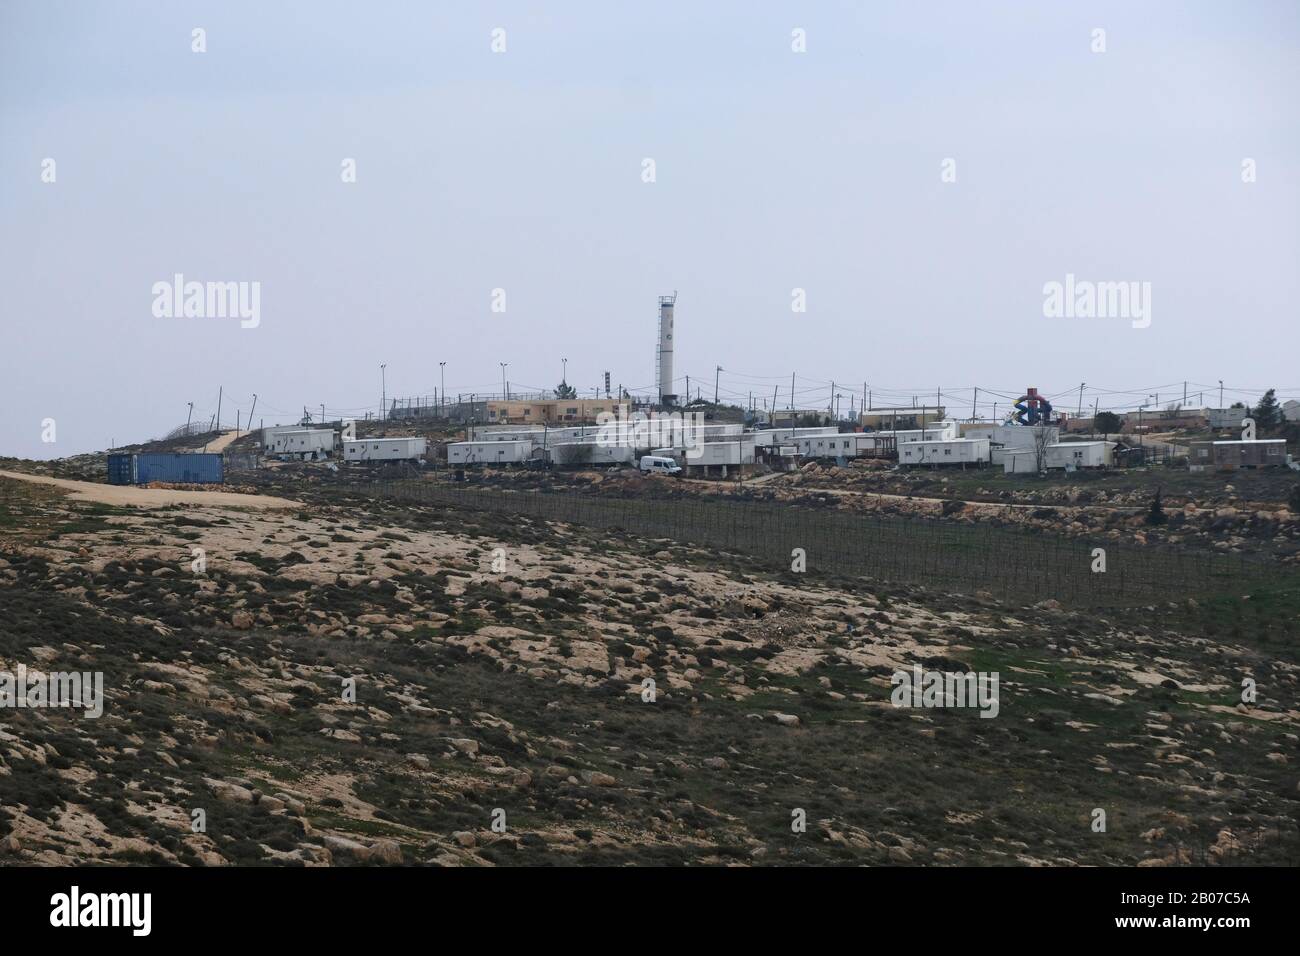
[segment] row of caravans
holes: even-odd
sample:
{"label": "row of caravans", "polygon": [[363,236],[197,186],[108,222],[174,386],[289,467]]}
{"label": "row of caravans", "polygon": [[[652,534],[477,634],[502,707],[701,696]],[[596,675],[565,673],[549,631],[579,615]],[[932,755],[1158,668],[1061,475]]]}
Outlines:
{"label": "row of caravans", "polygon": [[938,421],[924,428],[842,433],[836,427],[782,428],[745,432],[740,425],[705,425],[702,442],[693,447],[616,444],[601,440],[595,425],[553,429],[488,427],[472,429],[470,441],[448,444],[449,465],[520,465],[537,461],[562,466],[634,465],[642,454],[671,458],[689,473],[711,473],[752,464],[757,460],[895,458],[903,467],[968,467],[1001,466],[1006,473],[1033,472],[1041,468],[1100,468],[1112,466],[1114,443],[1098,441],[1060,443],[1056,426],[989,425],[960,427],[955,421]]}
{"label": "row of caravans", "polygon": [[954,421],[940,421],[924,429],[854,433],[803,439],[797,443],[802,457],[895,457],[902,467],[1002,467],[1005,473],[1026,473],[1046,469],[1106,468],[1114,464],[1114,443],[1101,441],[1060,442],[1057,426],[981,425],[960,427]]}
{"label": "row of caravans", "polygon": [[523,427],[482,427],[471,429],[469,440],[447,444],[448,465],[452,467],[480,465],[523,465],[536,462],[564,467],[603,466],[635,466],[643,455],[671,457],[685,469],[723,468],[754,463],[756,435],[745,431],[739,422],[696,425],[695,437],[700,440],[693,446],[660,447],[654,439],[681,435],[652,428],[645,432],[630,430],[623,436],[597,426],[579,426],[555,428]]}
{"label": "row of caravans", "polygon": [[265,454],[287,460],[324,460],[339,452],[343,460],[351,462],[419,460],[427,453],[427,440],[422,437],[372,437],[364,439],[339,440],[337,432],[332,428],[312,428],[300,426],[273,426],[262,430],[262,445]]}

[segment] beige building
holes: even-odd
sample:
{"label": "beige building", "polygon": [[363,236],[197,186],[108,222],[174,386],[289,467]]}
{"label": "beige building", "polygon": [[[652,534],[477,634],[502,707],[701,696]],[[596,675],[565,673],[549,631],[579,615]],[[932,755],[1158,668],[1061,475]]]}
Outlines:
{"label": "beige building", "polygon": [[585,422],[595,422],[601,414],[615,414],[621,408],[621,414],[627,416],[630,412],[630,402],[608,398],[574,398],[539,401],[510,401],[492,400],[487,402],[487,421],[491,424],[551,424]]}
{"label": "beige building", "polygon": [[860,415],[860,425],[875,430],[905,430],[925,428],[933,423],[945,418],[945,408],[941,406],[916,406],[914,407],[885,407],[868,409]]}

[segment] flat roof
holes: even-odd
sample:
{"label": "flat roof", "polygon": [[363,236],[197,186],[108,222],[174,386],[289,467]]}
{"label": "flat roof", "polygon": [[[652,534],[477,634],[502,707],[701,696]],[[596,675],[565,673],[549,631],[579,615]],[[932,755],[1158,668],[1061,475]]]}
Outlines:
{"label": "flat roof", "polygon": [[[1249,445],[1268,444],[1285,443],[1287,439],[1281,438],[1273,439],[1241,440],[1217,440],[1210,443],[1214,445]],[[1196,442],[1192,444],[1205,444],[1202,442]]]}
{"label": "flat roof", "polygon": [[468,440],[452,442],[447,443],[450,445],[476,445],[495,446],[533,444],[532,439],[518,439],[516,440]]}
{"label": "flat roof", "polygon": [[874,407],[860,412],[860,414],[892,413],[901,412],[919,412],[938,411],[946,408],[946,406],[899,406],[895,407]]}
{"label": "flat roof", "polygon": [[348,439],[343,442],[346,444],[356,444],[375,443],[385,441],[423,441],[426,439],[422,436],[372,436],[372,437]]}

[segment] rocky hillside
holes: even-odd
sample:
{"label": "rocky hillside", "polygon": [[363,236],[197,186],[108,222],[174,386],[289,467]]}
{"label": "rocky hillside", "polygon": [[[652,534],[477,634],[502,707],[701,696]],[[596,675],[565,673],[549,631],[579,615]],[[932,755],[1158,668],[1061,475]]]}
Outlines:
{"label": "rocky hillside", "polygon": [[[1051,606],[1023,608],[859,580],[836,580],[762,567],[740,556],[495,515],[359,500],[271,512],[201,506],[140,511],[72,502],[56,490],[0,478],[0,671],[102,671],[107,700],[103,716],[37,708],[0,709],[0,863],[367,864],[1048,864],[1293,863],[1300,857],[1296,629],[1300,608],[1285,594],[1204,606],[1194,629],[1176,630],[1157,613],[1073,614]],[[913,666],[1000,673],[1000,710],[992,720],[971,709],[906,709],[891,704],[891,674]],[[1242,703],[1243,679],[1258,686],[1257,700]]]}

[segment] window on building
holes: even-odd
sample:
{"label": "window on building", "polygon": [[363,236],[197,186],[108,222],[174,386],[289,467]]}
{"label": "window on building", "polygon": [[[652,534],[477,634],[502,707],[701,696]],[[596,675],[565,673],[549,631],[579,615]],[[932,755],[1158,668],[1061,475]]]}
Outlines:
{"label": "window on building", "polygon": [[950,456],[952,450],[947,448],[945,449],[944,450],[944,454]]}

